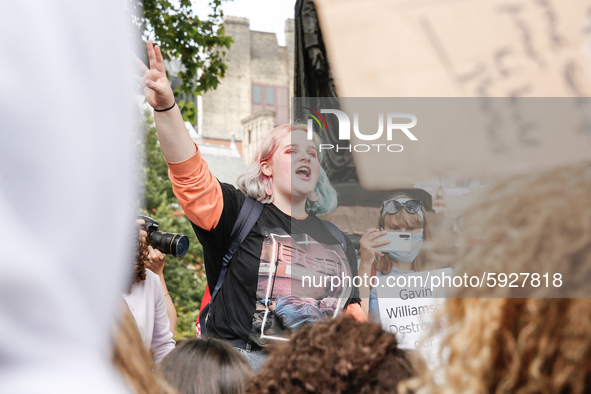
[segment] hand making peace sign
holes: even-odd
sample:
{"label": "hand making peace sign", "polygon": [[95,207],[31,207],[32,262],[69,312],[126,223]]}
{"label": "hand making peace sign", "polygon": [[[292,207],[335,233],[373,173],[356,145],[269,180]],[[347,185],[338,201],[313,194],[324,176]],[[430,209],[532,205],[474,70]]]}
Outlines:
{"label": "hand making peace sign", "polygon": [[150,68],[148,69],[141,60],[136,58],[136,62],[144,76],[139,78],[142,84],[145,96],[148,102],[154,109],[158,110],[167,109],[174,105],[175,100],[173,92],[167,77],[163,57],[159,46],[154,46],[152,42],[148,39],[147,48]]}

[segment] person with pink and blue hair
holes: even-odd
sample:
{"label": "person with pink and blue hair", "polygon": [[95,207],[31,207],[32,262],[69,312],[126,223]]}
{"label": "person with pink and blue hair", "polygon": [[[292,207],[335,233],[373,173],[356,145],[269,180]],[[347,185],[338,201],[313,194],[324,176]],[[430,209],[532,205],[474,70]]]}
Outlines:
{"label": "person with pink and blue hair", "polygon": [[274,340],[285,340],[289,333],[303,325],[347,311],[363,319],[357,289],[351,281],[341,280],[337,284],[335,278],[353,278],[357,273],[356,255],[352,243],[332,224],[323,221],[315,215],[329,212],[337,206],[337,195],[321,165],[318,149],[318,137],[309,140],[306,128],[301,125],[283,125],[275,128],[264,138],[247,170],[238,180],[238,188],[218,181],[210,171],[199,150],[187,131],[165,72],[163,59],[159,47],[147,41],[150,69],[142,64],[144,89],[147,101],[155,110],[155,123],[162,150],[168,165],[174,192],[202,244],[208,287],[214,289],[222,271],[222,261],[230,246],[232,229],[247,198],[263,203],[262,211],[257,221],[231,258],[223,284],[210,306],[206,327],[207,335],[227,340],[240,350],[256,370],[265,359],[260,350]]}

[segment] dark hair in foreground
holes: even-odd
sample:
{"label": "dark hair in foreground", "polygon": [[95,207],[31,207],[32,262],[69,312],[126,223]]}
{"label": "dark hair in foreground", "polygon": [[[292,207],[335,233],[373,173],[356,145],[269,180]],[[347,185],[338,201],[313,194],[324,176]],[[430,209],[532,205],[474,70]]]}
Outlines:
{"label": "dark hair in foreground", "polygon": [[134,264],[135,271],[134,282],[140,282],[146,279],[145,267],[145,263],[149,260],[149,254],[148,243],[146,239],[138,238],[136,257],[135,266]]}
{"label": "dark hair in foreground", "polygon": [[254,372],[244,357],[228,343],[214,339],[191,339],[182,342],[162,360],[159,366],[160,371],[169,384],[178,390],[180,394],[242,394],[246,381],[253,376]]}
{"label": "dark hair in foreground", "polygon": [[302,393],[398,393],[397,387],[399,382],[415,375],[415,369],[408,353],[397,348],[397,342],[394,335],[383,330],[379,324],[358,321],[348,316],[340,316],[336,318],[307,326],[294,334],[290,341],[271,346],[270,357],[255,378],[247,384],[246,393],[258,394],[291,393],[295,394]]}
{"label": "dark hair in foreground", "polygon": [[123,285],[122,291],[127,293],[131,293],[131,288],[134,283],[140,283],[146,279],[146,270],[145,263],[149,261],[149,251],[147,239],[138,235],[137,240],[135,243],[135,258],[133,264],[133,272],[130,266],[126,268],[126,277],[129,281]]}

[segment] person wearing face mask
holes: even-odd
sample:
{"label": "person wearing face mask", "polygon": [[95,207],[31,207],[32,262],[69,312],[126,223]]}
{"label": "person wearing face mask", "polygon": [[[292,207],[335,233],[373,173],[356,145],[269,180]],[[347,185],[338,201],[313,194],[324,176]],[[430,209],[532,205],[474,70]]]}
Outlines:
{"label": "person wearing face mask", "polygon": [[[430,232],[423,204],[418,200],[412,199],[404,194],[398,194],[383,202],[380,211],[377,228],[369,228],[363,235],[360,241],[360,253],[359,274],[362,278],[365,274],[369,277],[375,276],[379,278],[381,283],[386,283],[386,276],[395,275],[402,273],[426,270],[427,263],[425,253],[421,253],[423,242],[430,238]],[[412,247],[410,252],[383,252],[377,248],[387,245],[389,241],[382,238],[387,232],[408,232],[412,234]],[[359,290],[362,301],[361,306],[364,313],[373,319],[379,320],[377,289],[370,286],[361,286]]]}

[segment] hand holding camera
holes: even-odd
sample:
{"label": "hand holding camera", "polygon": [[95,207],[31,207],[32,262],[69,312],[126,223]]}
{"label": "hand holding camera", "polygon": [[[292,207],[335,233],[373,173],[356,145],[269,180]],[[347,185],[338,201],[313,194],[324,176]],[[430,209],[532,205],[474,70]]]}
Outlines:
{"label": "hand holding camera", "polygon": [[[152,249],[150,254],[152,259],[159,256],[156,252],[160,252],[178,257],[182,257],[187,253],[189,246],[189,241],[187,236],[180,234],[164,232],[159,231],[159,226],[156,220],[147,216],[139,215],[140,221],[144,221],[145,236],[147,241]],[[144,236],[140,231],[140,237]]]}

